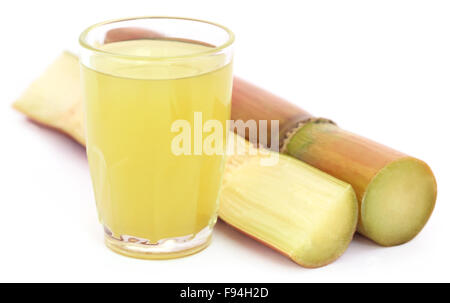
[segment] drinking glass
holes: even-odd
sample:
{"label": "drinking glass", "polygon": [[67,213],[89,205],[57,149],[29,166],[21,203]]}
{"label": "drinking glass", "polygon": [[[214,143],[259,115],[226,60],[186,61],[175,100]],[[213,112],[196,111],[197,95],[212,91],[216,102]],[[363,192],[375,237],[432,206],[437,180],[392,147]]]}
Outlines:
{"label": "drinking glass", "polygon": [[225,27],[211,22],[184,18],[166,17],[140,17],[102,22],[86,29],[80,36],[81,52],[81,69],[86,125],[87,152],[99,219],[104,229],[106,245],[115,252],[132,257],[151,259],[180,257],[200,251],[209,244],[213,227],[217,219],[218,199],[224,165],[225,140],[227,131],[226,122],[230,117],[232,78],[232,47],[235,35]]}

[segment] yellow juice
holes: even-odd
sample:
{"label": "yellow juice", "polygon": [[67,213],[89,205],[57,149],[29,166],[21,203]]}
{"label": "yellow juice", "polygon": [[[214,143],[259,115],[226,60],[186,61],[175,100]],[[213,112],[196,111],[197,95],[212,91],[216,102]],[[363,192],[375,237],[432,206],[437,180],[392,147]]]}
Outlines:
{"label": "yellow juice", "polygon": [[[106,52],[123,55],[113,58],[101,52],[89,59],[89,66],[82,64],[82,74],[85,96],[87,135],[87,151],[99,217],[106,230],[114,239],[151,245],[166,239],[184,237],[188,239],[201,231],[214,225],[218,206],[218,196],[224,162],[224,155],[175,155],[171,149],[172,141],[179,133],[171,131],[172,123],[177,120],[187,120],[192,127],[191,147],[194,147],[194,112],[202,112],[202,121],[217,120],[222,123],[225,137],[225,122],[230,117],[232,74],[231,64],[221,55],[197,57],[190,56],[211,48],[205,45],[171,40],[148,40],[144,39],[111,43],[100,46]],[[130,56],[142,56],[135,60]]]}

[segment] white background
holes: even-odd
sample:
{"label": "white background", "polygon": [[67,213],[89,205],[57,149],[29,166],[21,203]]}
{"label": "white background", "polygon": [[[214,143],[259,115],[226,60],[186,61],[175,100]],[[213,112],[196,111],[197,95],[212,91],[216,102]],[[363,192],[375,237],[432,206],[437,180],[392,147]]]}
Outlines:
{"label": "white background", "polygon": [[[449,168],[450,32],[450,2],[446,1],[221,1],[42,1],[2,1],[0,5],[0,127],[1,131],[0,168],[0,281],[156,281],[160,282],[237,281],[309,282],[322,281],[445,281],[450,282],[450,221]],[[127,258],[113,253],[103,245],[101,226],[97,222],[94,201],[84,149],[66,137],[30,122],[11,109],[11,104],[63,49],[76,47],[78,33],[87,26],[106,19],[143,15],[167,15],[192,17],[216,21],[229,27],[237,34],[235,73],[292,101],[316,115],[334,119],[341,126],[427,161],[434,171],[438,182],[438,199],[434,213],[424,230],[411,242],[398,247],[382,248],[357,235],[343,256],[331,265],[318,269],[304,269],[282,256],[219,222],[212,245],[204,251],[191,257],[167,261],[146,261]]]}

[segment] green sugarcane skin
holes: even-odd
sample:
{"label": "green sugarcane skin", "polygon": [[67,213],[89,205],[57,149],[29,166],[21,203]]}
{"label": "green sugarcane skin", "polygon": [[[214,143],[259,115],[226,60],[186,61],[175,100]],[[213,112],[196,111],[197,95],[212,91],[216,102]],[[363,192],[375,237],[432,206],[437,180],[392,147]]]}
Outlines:
{"label": "green sugarcane skin", "polygon": [[346,131],[327,121],[318,119],[303,124],[294,131],[287,139],[285,153],[305,162],[351,184],[355,190],[358,198],[360,209],[358,231],[380,245],[389,246],[405,243],[415,237],[425,225],[434,208],[437,192],[436,180],[431,170],[425,162],[408,156],[382,145]]}

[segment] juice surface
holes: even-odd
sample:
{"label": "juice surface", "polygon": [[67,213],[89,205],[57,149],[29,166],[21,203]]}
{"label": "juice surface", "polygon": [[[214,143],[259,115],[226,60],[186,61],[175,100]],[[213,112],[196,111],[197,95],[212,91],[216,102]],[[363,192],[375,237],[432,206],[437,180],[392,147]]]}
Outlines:
{"label": "juice surface", "polygon": [[154,244],[163,239],[193,235],[215,223],[218,197],[224,163],[224,155],[175,155],[171,149],[172,139],[179,134],[171,131],[172,122],[180,119],[188,121],[192,127],[191,145],[193,151],[194,141],[194,112],[201,112],[203,121],[213,119],[222,122],[225,137],[225,122],[230,117],[232,73],[231,63],[227,63],[220,55],[199,57],[189,56],[204,50],[209,50],[208,46],[185,42],[165,40],[134,40],[107,44],[101,47],[105,51],[117,54],[141,56],[162,57],[186,56],[179,60],[131,60],[127,58],[112,58],[100,53],[92,57],[88,67],[82,65],[82,74],[85,96],[87,135],[87,152],[100,221],[116,238],[125,237],[144,239]]}

